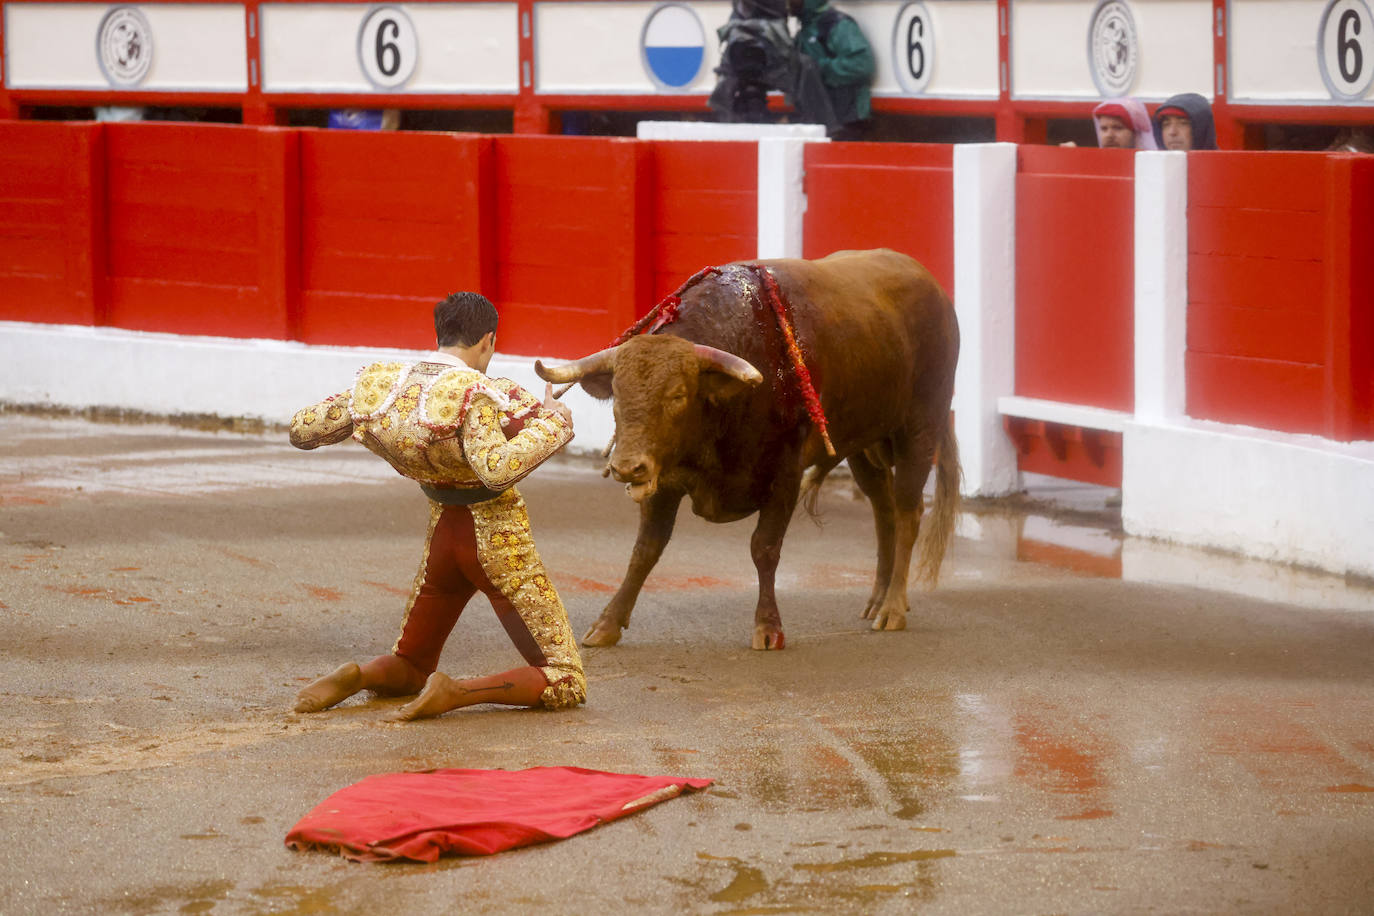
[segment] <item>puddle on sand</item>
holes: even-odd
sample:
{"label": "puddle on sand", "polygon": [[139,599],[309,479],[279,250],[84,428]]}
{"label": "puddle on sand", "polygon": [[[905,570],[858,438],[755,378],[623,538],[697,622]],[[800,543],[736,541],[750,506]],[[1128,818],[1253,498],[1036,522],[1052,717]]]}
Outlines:
{"label": "puddle on sand", "polygon": [[885,867],[899,863],[923,861],[952,857],[958,854],[953,849],[937,849],[935,850],[919,850],[904,852],[889,852],[881,851],[870,853],[856,859],[849,859],[831,863],[797,863],[792,866],[794,870],[813,872],[835,872],[855,869]]}
{"label": "puddle on sand", "polygon": [[337,895],[337,888],[312,888],[294,885],[275,885],[258,888],[253,891],[255,897],[264,898],[269,901],[270,912],[279,916],[326,916],[342,912],[333,900]]}
{"label": "puddle on sand", "polygon": [[234,885],[232,881],[221,880],[203,882],[185,886],[166,885],[139,891],[128,892],[117,898],[102,902],[99,909],[105,912],[132,913],[194,913],[211,912],[218,903],[226,900]]}
{"label": "puddle on sand", "polygon": [[698,859],[724,862],[734,870],[733,878],[725,887],[709,896],[711,901],[722,903],[738,903],[763,892],[769,889],[769,885],[761,869],[750,865],[737,858],[716,856],[698,851]]}

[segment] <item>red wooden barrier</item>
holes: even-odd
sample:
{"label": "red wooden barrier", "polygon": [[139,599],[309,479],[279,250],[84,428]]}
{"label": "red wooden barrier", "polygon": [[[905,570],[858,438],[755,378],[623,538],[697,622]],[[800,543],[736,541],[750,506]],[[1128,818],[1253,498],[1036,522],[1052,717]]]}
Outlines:
{"label": "red wooden barrier", "polygon": [[307,130],[300,134],[300,276],[299,339],[311,343],[389,346],[420,349],[433,347],[432,311],[436,302],[451,291],[470,290],[491,292],[494,285],[492,158],[490,138],[473,135]]}
{"label": "red wooden barrier", "polygon": [[1287,153],[1221,153],[1189,156],[1189,287],[1187,408],[1191,417],[1346,439],[1374,437],[1371,313],[1374,309],[1374,227],[1373,163],[1362,157]]}
{"label": "red wooden barrier", "polygon": [[1134,167],[1132,153],[1087,149],[1044,147],[1019,148],[1016,200],[1016,394],[1023,396],[1124,411],[1134,409],[1133,341],[1134,323]]}
{"label": "red wooden barrier", "polygon": [[106,141],[108,262],[107,269],[108,322],[116,327],[186,334],[281,338],[289,336],[287,295],[296,245],[288,228],[286,201],[296,175],[296,132],[273,129],[249,130],[228,126],[160,124],[111,124],[104,127]]}
{"label": "red wooden barrier", "polygon": [[504,352],[532,355],[580,355],[603,348],[635,319],[636,306],[651,299],[648,166],[647,149],[630,140],[569,137],[497,137],[495,141],[497,281],[494,298],[503,312],[499,345]]}
{"label": "red wooden barrier", "polygon": [[819,258],[836,250],[888,247],[911,255],[927,267],[950,295],[954,294],[952,145],[820,143],[806,145],[805,154],[807,207],[804,220],[804,258]]}
{"label": "red wooden barrier", "polygon": [[0,121],[0,319],[56,323],[89,324],[102,323],[104,199],[103,135],[97,125]]}
{"label": "red wooden barrier", "polygon": [[643,316],[655,302],[676,290],[681,283],[703,267],[753,258],[757,251],[757,144],[745,142],[684,142],[654,141],[645,143],[651,152],[653,172],[649,182],[652,189],[653,277],[651,300],[636,302],[635,317]]}

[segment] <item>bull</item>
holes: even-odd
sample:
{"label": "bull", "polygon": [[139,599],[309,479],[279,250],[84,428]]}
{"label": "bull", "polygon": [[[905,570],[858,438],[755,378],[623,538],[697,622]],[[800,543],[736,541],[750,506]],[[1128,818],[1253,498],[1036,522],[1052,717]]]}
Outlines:
{"label": "bull", "polygon": [[[759,513],[750,548],[760,582],[751,647],[781,650],[785,637],[775,596],[775,575],[786,530],[800,498],[813,513],[820,484],[831,470],[847,458],[856,485],[871,503],[878,540],[874,586],[862,613],[875,630],[901,630],[906,624],[908,579],[913,552],[919,552],[918,575],[933,586],[955,523],[961,473],[950,412],[960,335],[951,301],[927,269],[903,253],[881,250],[837,252],[817,261],[782,259],[726,265],[682,293],[675,321],[569,364],[534,367],[542,380],[580,384],[595,398],[613,397],[615,432],[607,469],[640,506],[638,535],[623,583],[582,640],[587,647],[617,644],[644,583],[670,538],[681,501],[688,496],[694,513],[712,522],[731,522]],[[773,274],[825,418],[809,413],[781,322],[771,305],[757,264]],[[932,514],[922,529],[923,491],[933,465],[937,469]]]}

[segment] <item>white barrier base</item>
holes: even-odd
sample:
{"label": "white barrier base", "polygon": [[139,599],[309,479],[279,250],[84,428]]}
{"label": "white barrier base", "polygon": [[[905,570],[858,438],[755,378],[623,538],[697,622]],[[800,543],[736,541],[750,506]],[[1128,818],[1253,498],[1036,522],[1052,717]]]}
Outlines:
{"label": "white barrier base", "polygon": [[[0,402],[70,409],[111,408],[171,417],[201,414],[285,424],[296,410],[350,387],[358,367],[380,359],[414,360],[422,351],[316,346],[280,341],[188,336],[93,327],[0,322]],[[576,436],[568,450],[577,453],[601,452],[615,429],[610,403],[593,400],[578,386],[563,398],[573,411]],[[489,373],[510,378],[541,396],[546,386],[533,372],[534,358],[496,354]]]}
{"label": "white barrier base", "polygon": [[1190,421],[1180,427],[1126,423],[1123,435],[1123,526],[1128,534],[1241,553],[1254,558],[1308,566],[1342,574],[1374,576],[1374,442],[1338,443],[1312,436],[1298,436],[1208,422]]}

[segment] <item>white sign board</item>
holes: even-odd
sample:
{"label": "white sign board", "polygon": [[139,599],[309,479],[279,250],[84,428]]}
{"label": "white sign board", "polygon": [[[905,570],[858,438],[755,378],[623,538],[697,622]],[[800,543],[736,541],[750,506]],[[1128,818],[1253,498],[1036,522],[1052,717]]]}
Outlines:
{"label": "white sign board", "polygon": [[9,3],[4,6],[6,85],[13,89],[123,90],[173,92],[244,92],[248,89],[245,10],[241,5],[152,3],[144,4],[50,3]]}
{"label": "white sign board", "polygon": [[471,94],[518,92],[518,11],[514,2],[368,5],[319,3],[262,3],[261,52],[264,92],[374,93],[383,92]]}
{"label": "white sign board", "polygon": [[1214,10],[1209,0],[1174,0],[1167,2],[1116,0],[1097,4],[1094,0],[1016,0],[1011,6],[1011,92],[1014,98],[1057,99],[1072,100],[1122,94],[1157,101],[1185,91],[1212,97],[1214,86],[1212,23]]}

